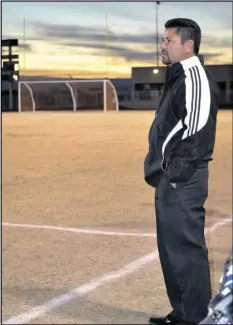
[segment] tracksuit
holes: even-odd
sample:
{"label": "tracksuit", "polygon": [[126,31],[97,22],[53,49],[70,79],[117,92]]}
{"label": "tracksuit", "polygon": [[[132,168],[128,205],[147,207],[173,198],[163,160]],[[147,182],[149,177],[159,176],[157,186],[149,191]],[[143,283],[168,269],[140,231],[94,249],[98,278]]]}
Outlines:
{"label": "tracksuit", "polygon": [[218,104],[218,89],[216,81],[200,61],[196,55],[188,59],[167,66],[164,88],[155,117],[149,132],[149,149],[144,164],[145,181],[151,186],[155,188],[155,203],[157,234],[157,241],[161,265],[167,292],[172,308],[172,314],[177,318],[193,322],[199,322],[207,315],[209,302],[211,298],[211,287],[209,261],[204,232],[205,224],[205,210],[204,205],[208,195],[208,164],[212,159],[215,141]]}

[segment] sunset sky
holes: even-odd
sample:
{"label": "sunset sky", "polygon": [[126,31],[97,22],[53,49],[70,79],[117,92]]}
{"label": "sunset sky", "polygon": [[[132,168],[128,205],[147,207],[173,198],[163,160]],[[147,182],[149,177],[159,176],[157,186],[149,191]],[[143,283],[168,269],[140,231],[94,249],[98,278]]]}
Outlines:
{"label": "sunset sky", "polygon": [[[20,66],[21,74],[28,75],[63,76],[71,75],[75,77],[106,77],[108,72],[108,77],[131,77],[131,67],[140,66],[151,66],[156,65],[156,39],[155,2],[149,2],[58,2],[2,2],[2,38],[18,38],[20,43]],[[200,26],[203,34],[201,52],[204,56],[206,64],[221,64],[232,63],[232,2],[162,2],[159,6],[159,35],[164,31],[164,23],[169,19],[176,17],[193,18]],[[106,13],[107,19],[109,46],[108,57],[106,53]],[[24,41],[24,19],[25,21],[25,44]]]}

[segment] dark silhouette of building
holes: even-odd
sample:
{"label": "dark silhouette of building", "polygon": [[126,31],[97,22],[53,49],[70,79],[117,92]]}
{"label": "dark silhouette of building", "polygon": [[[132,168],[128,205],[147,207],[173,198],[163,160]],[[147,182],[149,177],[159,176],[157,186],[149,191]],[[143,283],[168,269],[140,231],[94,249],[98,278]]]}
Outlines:
{"label": "dark silhouette of building", "polygon": [[[166,67],[162,66],[163,67],[150,66],[152,67],[133,67],[131,76],[132,80],[131,91],[131,100],[126,100],[120,103],[126,109],[156,109],[158,104],[159,98],[163,90],[164,83],[165,77]],[[233,108],[233,64],[224,64],[222,65],[206,65],[206,68],[210,71],[217,82],[219,88],[220,98],[220,109],[224,109]]]}
{"label": "dark silhouette of building", "polygon": [[1,41],[2,54],[1,59],[1,67],[2,95],[2,111],[17,111],[17,100],[18,94],[17,87],[19,76],[19,58],[18,54],[15,54],[15,47],[18,48],[18,39],[6,39]]}

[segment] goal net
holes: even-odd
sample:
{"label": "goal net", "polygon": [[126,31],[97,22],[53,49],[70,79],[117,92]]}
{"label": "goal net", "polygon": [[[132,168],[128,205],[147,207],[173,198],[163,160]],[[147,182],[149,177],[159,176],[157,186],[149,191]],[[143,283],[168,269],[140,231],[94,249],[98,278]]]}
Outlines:
{"label": "goal net", "polygon": [[19,81],[18,86],[18,112],[31,111],[70,111],[93,110],[114,111],[118,111],[119,109],[117,93],[113,84],[108,80],[72,80],[54,81]]}

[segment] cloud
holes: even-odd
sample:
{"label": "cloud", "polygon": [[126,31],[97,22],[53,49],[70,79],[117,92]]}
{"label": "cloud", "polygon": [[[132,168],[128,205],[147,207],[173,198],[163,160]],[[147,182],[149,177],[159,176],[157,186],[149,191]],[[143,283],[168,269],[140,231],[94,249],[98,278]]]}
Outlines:
{"label": "cloud", "polygon": [[214,53],[210,53],[202,52],[201,50],[200,54],[203,55],[205,64],[206,62],[206,61],[210,60],[214,60],[223,55],[221,54],[223,53],[216,53],[218,52]]}
{"label": "cloud", "polygon": [[[156,47],[155,42],[156,38],[154,33],[138,34],[134,35],[130,34],[117,34],[110,30],[108,33],[108,41],[106,38],[106,32],[103,28],[87,27],[76,25],[65,25],[53,24],[38,22],[31,22],[30,24],[36,32],[36,37],[32,37],[32,40],[41,40],[45,39],[57,45],[66,46],[73,48],[81,48],[92,49],[94,54],[101,56],[106,54],[102,52],[106,50],[106,45],[108,42],[110,56],[121,58],[128,62],[133,60],[151,61],[156,57]],[[132,49],[132,45],[139,48],[141,46],[142,50]],[[148,46],[152,48],[147,50]]]}
{"label": "cloud", "polygon": [[[149,50],[149,51],[140,50],[134,49],[130,49],[129,47],[122,45],[111,45],[110,43],[108,51],[109,52],[109,56],[113,58],[121,58],[128,62],[133,60],[138,61],[150,61],[155,59],[156,55],[156,51]],[[92,54],[93,55],[101,56],[105,56],[106,54],[106,46],[104,43],[94,44],[86,42],[78,43],[73,42],[69,43],[70,42],[65,42],[63,45],[74,48],[82,48],[93,49]],[[78,55],[78,51],[77,49],[77,53]]]}
{"label": "cloud", "polygon": [[[21,51],[25,50],[26,53],[31,53],[33,50],[33,45],[29,43],[28,42],[24,44],[23,42],[22,44],[20,40],[18,43],[18,44],[19,51],[23,50]],[[4,34],[2,38],[3,39],[11,39],[16,38],[17,40],[17,37],[14,37]],[[8,51],[8,49],[4,48],[1,49],[6,52]]]}
{"label": "cloud", "polygon": [[[134,61],[136,62],[141,61],[150,63],[151,62],[154,64],[156,61],[157,54],[156,47],[155,50],[149,49],[146,51],[142,49],[143,50],[135,49],[131,49],[126,46],[111,45],[109,49],[110,55],[113,58],[122,58],[128,62]],[[102,56],[106,55],[105,54],[106,49],[104,44],[96,44],[95,47],[95,51],[92,53],[95,55]],[[218,52],[212,53],[202,52],[202,54],[206,60],[213,59],[223,54]],[[64,45],[74,47],[79,46],[87,48],[93,48],[93,44],[89,44],[84,42],[84,43],[75,44],[73,43],[67,43]]]}
{"label": "cloud", "polygon": [[33,46],[31,44],[25,43],[26,44],[22,43],[19,43],[19,49],[28,53],[29,53],[33,51]]}
{"label": "cloud", "polygon": [[233,45],[232,39],[228,37],[219,37],[207,36],[203,36],[202,40],[202,44],[209,47],[216,48],[221,48],[219,49],[226,48],[232,48],[232,43]]}
{"label": "cloud", "polygon": [[[99,27],[94,27],[75,25],[67,25],[53,24],[38,22],[31,22],[31,26],[35,29],[37,34],[41,37],[46,37],[63,43],[64,40],[72,40],[76,44],[80,41],[84,40],[86,41],[90,41],[94,43],[101,42],[106,42],[106,29]],[[154,33],[138,34],[134,35],[130,34],[117,34],[110,30],[108,32],[108,37],[112,43],[130,43],[143,44],[154,43],[156,38]]]}
{"label": "cloud", "polygon": [[[89,26],[53,24],[41,22],[28,22],[28,23],[34,32],[34,36],[29,36],[26,41],[44,41],[44,39],[52,44],[69,47],[71,49],[77,49],[77,55],[80,48],[84,49],[93,50],[88,53],[99,56],[105,56],[106,46],[106,30],[102,27],[95,27]],[[109,29],[108,37],[109,56],[113,59],[121,59],[127,62],[146,62],[154,64],[156,61],[156,36],[154,32],[140,33],[136,34],[122,33],[116,33]],[[226,36],[221,38],[209,36],[203,37],[202,47],[204,50],[210,47],[213,53],[206,52],[206,53],[201,53],[205,56],[205,60],[213,60],[218,58],[222,53],[223,48],[232,48],[232,41]],[[27,50],[32,52],[32,46],[28,44]],[[161,39],[161,35],[159,35],[159,39]]]}

